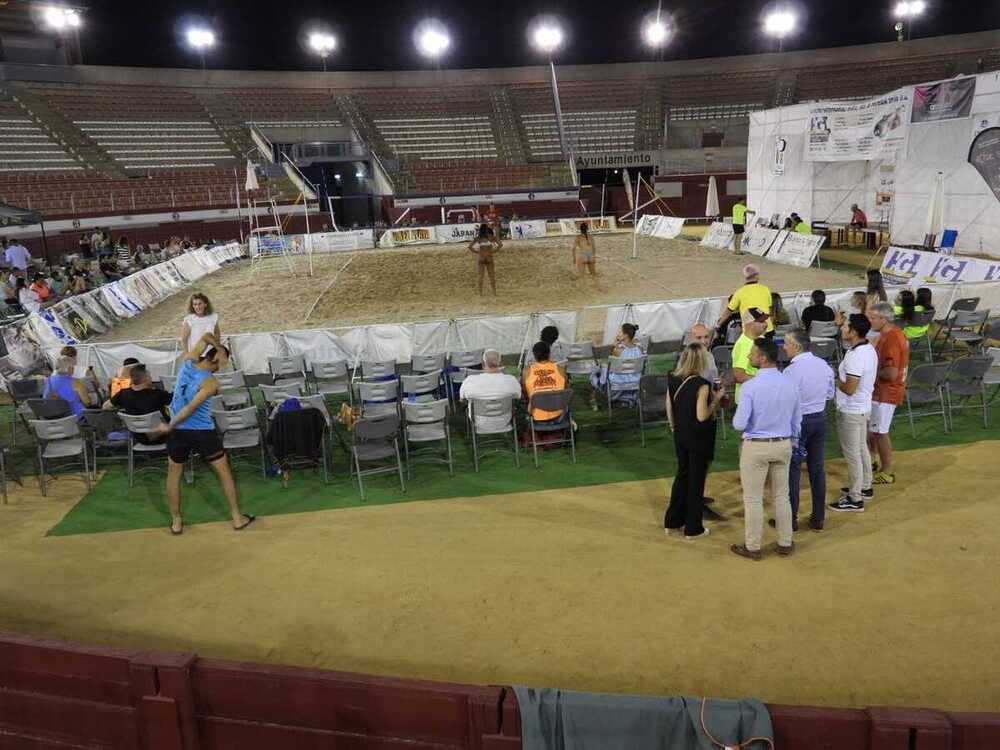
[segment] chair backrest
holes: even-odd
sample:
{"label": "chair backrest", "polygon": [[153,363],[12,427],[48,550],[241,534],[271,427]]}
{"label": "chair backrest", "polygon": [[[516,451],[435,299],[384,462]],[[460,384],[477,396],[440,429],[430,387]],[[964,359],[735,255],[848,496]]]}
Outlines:
{"label": "chair backrest", "polygon": [[294,381],[271,386],[261,384],[259,387],[266,402],[272,403],[280,399],[291,398],[297,398],[303,395],[304,384],[301,382]]}
{"label": "chair backrest", "polygon": [[85,409],[82,413],[82,422],[89,428],[99,433],[103,434],[122,429],[123,425],[119,416],[116,412],[99,409]]}
{"label": "chair backrest", "polygon": [[834,340],[812,340],[810,343],[810,350],[813,355],[821,359],[827,360],[834,359],[838,353],[837,344]]}
{"label": "chair backrest", "polygon": [[835,338],[839,332],[839,328],[836,322],[832,321],[814,321],[810,323],[809,334],[810,338]]}
{"label": "chair backrest", "polygon": [[966,380],[972,382],[982,380],[983,376],[993,367],[993,358],[985,356],[960,357],[951,363],[951,369],[949,375],[949,379],[957,379]]}
{"label": "chair backrest", "polygon": [[155,381],[163,390],[172,393],[175,389],[177,377],[169,375],[162,375]]}
{"label": "chair backrest", "polygon": [[643,371],[646,361],[646,356],[629,358],[615,357],[613,356],[609,358],[609,372],[617,374],[631,374],[629,375],[639,374]]}
{"label": "chair backrest", "polygon": [[118,415],[128,431],[134,433],[148,433],[164,423],[163,415],[157,411],[146,415],[129,415],[122,413]]}
{"label": "chair backrest", "polygon": [[359,394],[362,401],[393,401],[398,399],[399,389],[399,381],[393,380],[388,381],[376,382],[360,382],[358,386],[359,390]]}
{"label": "chair backrest", "polygon": [[451,352],[449,356],[451,366],[459,368],[466,368],[477,367],[481,365],[484,351],[482,348],[477,350]]}
{"label": "chair backrest", "polygon": [[323,414],[326,421],[329,424],[331,420],[324,396],[321,394],[312,394],[298,397],[298,399],[303,408],[313,408],[318,410]]}
{"label": "chair backrest", "polygon": [[348,377],[348,364],[346,360],[335,360],[333,361],[315,361],[311,362],[310,367],[314,377],[318,380],[328,380],[343,379]]}
{"label": "chair backrest", "polygon": [[403,405],[406,422],[415,424],[424,423],[432,423],[444,421],[447,417],[448,399],[441,399],[436,401],[424,402],[404,403]]}
{"label": "chair backrest", "polygon": [[40,398],[44,391],[45,381],[37,378],[30,378],[22,380],[8,380],[8,392],[14,400],[21,401],[32,398]]}
{"label": "chair backrest", "polygon": [[445,365],[446,356],[443,352],[439,354],[423,355],[413,355],[411,362],[411,371],[414,373],[428,373],[443,370]]}
{"label": "chair backrest", "polygon": [[907,383],[910,388],[922,386],[929,388],[935,388],[941,385],[947,378],[952,365],[949,363],[939,363],[937,364],[927,364],[919,365],[909,370],[907,374]]}
{"label": "chair backrest", "polygon": [[268,368],[274,378],[290,376],[301,375],[305,372],[305,361],[303,355],[290,355],[292,356],[268,357]]}
{"label": "chair backrest", "polygon": [[72,414],[71,408],[68,402],[61,398],[31,398],[26,402],[36,419],[43,420],[59,419]]}
{"label": "chair backrest", "polygon": [[975,311],[980,301],[980,297],[970,297],[968,298],[961,298],[954,300],[949,311],[949,317],[954,313],[958,311]]}
{"label": "chair backrest", "polygon": [[259,415],[256,407],[250,407],[231,411],[213,412],[212,416],[218,429],[223,432],[253,429],[259,427]]}
{"label": "chair backrest", "polygon": [[363,361],[361,364],[362,377],[369,378],[384,377],[396,374],[396,362],[393,360],[379,362],[373,361]]}
{"label": "chair backrest", "polygon": [[513,417],[513,397],[506,397],[497,399],[469,399],[469,414],[473,417]]}
{"label": "chair backrest", "polygon": [[422,374],[410,375],[405,375],[401,376],[402,390],[404,394],[423,394],[435,391],[440,386],[441,370],[438,370]]}
{"label": "chair backrest", "polygon": [[357,421],[354,426],[354,435],[356,440],[363,441],[385,440],[396,436],[399,429],[399,419],[397,415],[392,414],[384,416],[363,418]]}
{"label": "chair backrest", "polygon": [[215,378],[219,384],[220,389],[233,389],[247,387],[243,370],[230,370],[232,371],[218,372],[214,373]]}
{"label": "chair backrest", "polygon": [[945,229],[942,234],[940,247],[942,250],[954,248],[957,241],[958,231],[954,229]]}
{"label": "chair backrest", "polygon": [[717,346],[711,349],[712,356],[720,373],[728,371],[732,369],[732,358],[733,346],[726,345],[724,346]]}
{"label": "chair backrest", "polygon": [[593,360],[593,343],[589,341],[573,343],[570,347],[568,358],[570,360]]}
{"label": "chair backrest", "polygon": [[927,326],[934,322],[934,310],[929,310],[931,311],[914,312],[912,322],[906,323],[901,317],[897,319],[897,323],[914,327]]}
{"label": "chair backrest", "polygon": [[80,433],[79,426],[76,417],[71,415],[60,419],[42,420],[29,420],[29,423],[37,438],[43,441],[49,441],[79,437]]}
{"label": "chair backrest", "polygon": [[566,416],[571,407],[574,396],[574,392],[569,388],[561,390],[540,391],[533,393],[529,401],[529,413],[534,409],[549,412],[560,412],[563,418]]}
{"label": "chair backrest", "polygon": [[635,338],[633,343],[641,349],[644,353],[648,353],[651,343],[651,337],[648,335],[643,335],[635,337]]}
{"label": "chair backrest", "polygon": [[982,326],[985,322],[989,314],[989,310],[974,310],[970,311],[964,310],[959,310],[955,312],[953,324],[955,328],[977,327]]}

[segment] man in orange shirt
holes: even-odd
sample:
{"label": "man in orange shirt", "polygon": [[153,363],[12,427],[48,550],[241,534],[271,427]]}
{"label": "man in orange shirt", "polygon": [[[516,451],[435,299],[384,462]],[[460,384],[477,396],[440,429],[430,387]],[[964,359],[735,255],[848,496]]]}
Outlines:
{"label": "man in orange shirt", "polygon": [[[529,401],[534,393],[544,391],[560,391],[566,389],[566,377],[558,365],[550,361],[550,345],[544,341],[540,341],[533,346],[534,361],[526,369],[524,375],[524,389]],[[531,411],[532,418],[537,421],[548,421],[558,419],[563,415],[561,411],[548,411],[536,408]]]}
{"label": "man in orange shirt", "polygon": [[893,484],[896,478],[892,472],[892,446],[889,433],[895,408],[903,402],[909,357],[909,343],[901,329],[894,324],[894,313],[892,305],[882,302],[869,307],[866,313],[873,331],[880,333],[875,348],[878,358],[878,368],[873,397],[869,428],[869,445],[872,453],[878,453],[880,468],[872,477],[873,484]]}

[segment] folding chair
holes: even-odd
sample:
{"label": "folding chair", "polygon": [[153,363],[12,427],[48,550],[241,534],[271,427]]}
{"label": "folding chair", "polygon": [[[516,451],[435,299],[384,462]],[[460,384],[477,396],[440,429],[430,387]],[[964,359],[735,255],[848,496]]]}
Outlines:
{"label": "folding chair", "polygon": [[[910,423],[912,436],[916,439],[915,418],[942,415],[943,425],[945,433],[950,432],[944,382],[945,384],[951,364],[926,364],[917,366],[908,372],[907,385],[904,396],[907,407],[907,415]],[[940,409],[917,412],[914,411],[914,405],[931,405],[936,403]]]}
{"label": "folding chair", "polygon": [[980,398],[984,428],[988,428],[988,415],[985,378],[993,366],[993,358],[984,356],[962,357],[953,361],[944,384],[949,414],[949,418],[953,424],[953,412],[958,409],[967,408],[974,408],[973,404],[956,406],[953,401],[953,397],[968,401],[976,397]]}
{"label": "folding chair", "polygon": [[[539,469],[538,446],[570,445],[572,463],[576,464],[575,449],[575,437],[572,416],[572,404],[575,393],[569,388],[557,391],[540,391],[533,394],[528,403],[528,419],[535,467]],[[561,411],[561,415],[558,419],[538,421],[533,418],[533,409],[551,412]],[[561,431],[564,436],[542,443],[538,441],[539,433],[556,433]]]}
{"label": "folding chair", "polygon": [[639,410],[641,446],[646,447],[645,431],[648,427],[667,425],[666,398],[668,390],[668,375],[642,375],[639,386]]}
{"label": "folding chair", "polygon": [[242,409],[230,411],[213,412],[213,418],[217,429],[221,434],[224,449],[231,454],[235,452],[256,449],[260,457],[262,475],[266,477],[267,463],[258,410],[254,406]]}
{"label": "folding chair", "polygon": [[128,431],[128,468],[127,468],[129,487],[134,485],[135,466],[136,458],[140,456],[149,458],[162,456],[166,456],[167,447],[165,442],[153,444],[144,443],[136,439],[136,434],[149,435],[155,432],[158,427],[164,423],[163,415],[158,412],[154,412],[149,414],[136,416],[120,413],[119,417]]}
{"label": "folding chair", "polygon": [[[358,367],[354,369],[354,380],[363,379],[370,380],[370,379],[391,377],[396,375],[396,363],[393,359],[389,361],[362,361]],[[360,369],[360,375],[357,373]]]}
{"label": "folding chair", "polygon": [[811,339],[810,344],[810,350],[813,355],[825,361],[832,366],[836,367],[840,359],[840,348],[837,341],[830,339]]}
{"label": "folding chair", "polygon": [[918,342],[922,339],[926,341],[927,347],[927,362],[933,362],[933,355],[932,340],[930,334],[930,326],[934,320],[934,311],[926,311],[924,312],[915,312],[912,321],[909,325],[915,327],[927,326],[927,329],[923,336],[909,340],[911,344],[911,352],[914,348],[914,344]]}
{"label": "folding chair", "polygon": [[[608,366],[605,382],[605,395],[608,407],[608,416],[609,424],[612,423],[613,405],[615,401],[625,400],[627,394],[634,394],[637,401],[639,382],[644,371],[647,360],[646,356],[627,359],[613,356],[609,357]],[[636,377],[635,382],[617,384],[612,381],[612,374],[617,375]]]}
{"label": "folding chair", "polygon": [[413,355],[411,362],[411,372],[415,374],[420,374],[443,370],[446,363],[446,356],[443,352],[439,354],[425,355]]}
{"label": "folding chair", "polygon": [[299,380],[287,380],[280,384],[268,386],[262,384],[258,386],[260,390],[266,406],[269,410],[276,402],[291,398],[299,398],[304,395],[305,383],[303,378]]}
{"label": "folding chair", "polygon": [[332,454],[332,438],[336,438],[337,442],[344,451],[346,455],[350,456],[350,450],[345,441],[338,427],[338,423],[332,416],[327,403],[323,396],[319,394],[300,396],[299,400],[303,408],[311,408],[316,409],[322,413],[327,426],[328,446]]}
{"label": "folding chair", "polygon": [[65,400],[61,398],[35,398],[27,400],[26,404],[36,420],[45,420],[60,419],[64,417],[72,415],[70,404]]}
{"label": "folding chair", "polygon": [[315,392],[326,399],[332,396],[346,395],[349,403],[353,405],[353,395],[347,360],[335,360],[333,361],[313,361],[310,365],[310,370],[313,377],[313,385]]}
{"label": "folding chair", "polygon": [[[425,462],[443,463],[448,466],[450,476],[454,476],[450,430],[447,419],[449,403],[447,399],[439,399],[434,401],[424,402],[408,402],[403,404],[404,415],[405,419],[403,432],[407,469],[407,479],[411,476],[412,463]],[[446,458],[427,455],[428,449],[411,449],[410,443],[423,444],[433,442],[443,442],[446,453]]]}
{"label": "folding chair", "polygon": [[593,347],[593,343],[588,341],[574,343],[571,345],[565,368],[566,376],[572,380],[573,376],[584,376],[589,379],[595,363]]}
{"label": "folding chair", "polygon": [[376,382],[358,382],[358,397],[361,403],[361,418],[372,418],[393,415],[399,418],[399,380],[389,380]]}
{"label": "folding chair", "polygon": [[[492,436],[502,437],[511,434],[512,438],[514,465],[519,468],[519,453],[517,428],[512,397],[499,399],[470,399],[468,403],[467,418],[471,436],[475,470],[478,474],[480,459],[488,454],[480,452],[480,446],[489,443],[496,446],[500,446],[500,441]],[[478,426],[476,417],[503,421],[503,425],[495,428]],[[494,447],[493,453],[501,449]]]}
{"label": "folding chair", "polygon": [[85,436],[89,440],[92,460],[91,465],[93,474],[96,478],[98,467],[98,449],[104,449],[112,454],[108,458],[114,458],[116,449],[125,451],[116,458],[127,461],[127,451],[128,439],[124,425],[116,412],[99,409],[85,409],[82,414],[82,424]]}
{"label": "folding chair", "polygon": [[[170,375],[162,375],[156,379],[155,384],[157,384],[165,391],[171,393],[175,390],[176,380],[177,380],[176,376]],[[219,373],[215,374],[219,376]]]}
{"label": "folding chair", "polygon": [[272,357],[268,357],[268,365],[269,371],[272,377],[272,382],[276,384],[281,384],[287,379],[291,379],[295,380],[300,379],[305,380],[306,376],[306,369],[305,360],[303,355],[289,355],[291,356]]}
{"label": "folding chair", "polygon": [[818,339],[824,339],[839,340],[840,328],[835,321],[814,321],[811,322],[808,333],[811,341]]}
{"label": "folding chair", "polygon": [[984,338],[984,328],[989,315],[989,310],[968,311],[960,310],[955,313],[947,334],[947,340],[951,341],[951,352],[956,352],[956,343],[963,343],[971,350],[976,349],[982,342]]}
{"label": "folding chair", "polygon": [[14,412],[11,422],[11,446],[16,447],[16,429],[17,417],[21,415],[26,424],[30,411],[25,403],[30,399],[42,398],[45,386],[45,380],[38,378],[30,378],[22,380],[7,380],[7,388]]}
{"label": "folding chair", "polygon": [[482,366],[483,349],[476,349],[478,350],[458,351],[449,353],[449,363],[451,367],[461,369],[478,368]]}
{"label": "folding chair", "polygon": [[219,384],[219,395],[227,409],[239,408],[253,405],[252,393],[246,381],[244,372],[240,370],[231,370],[233,371],[217,372],[214,376]]}
{"label": "folding chair", "polygon": [[79,427],[76,417],[71,415],[60,419],[44,420],[29,420],[29,425],[37,440],[37,456],[39,468],[39,480],[43,496],[47,495],[46,460],[52,461],[80,457],[81,461],[70,461],[74,464],[82,463],[87,490],[91,489],[91,481],[87,446]]}
{"label": "folding chair", "polygon": [[[398,442],[400,423],[399,414],[388,414],[383,416],[363,418],[354,424],[354,444],[352,449],[354,468],[354,472],[358,480],[360,496],[364,500],[363,476],[368,476],[387,473],[398,473],[401,491],[406,492],[405,483]],[[387,459],[394,459],[393,464],[380,463],[374,468],[362,470],[361,462],[383,462]]]}
{"label": "folding chair", "polygon": [[976,310],[980,301],[980,297],[971,297],[967,298],[960,298],[953,301],[946,315],[941,321],[933,341],[936,342],[939,336],[944,332],[946,342],[947,337],[951,330],[955,316],[960,311],[972,312]]}
{"label": "folding chair", "polygon": [[[278,412],[268,426],[267,445],[274,460],[279,463],[283,471],[291,468],[304,467],[318,468],[322,466],[325,484],[330,482],[329,454],[327,449],[329,426],[323,409],[308,407],[298,410]],[[318,425],[320,430],[318,442],[310,444],[292,437],[296,435],[301,436],[311,434],[314,425]],[[287,475],[283,475],[284,486],[287,486]]]}
{"label": "folding chair", "polygon": [[410,401],[436,401],[440,393],[442,380],[442,370],[436,370],[421,374],[409,375],[401,375],[401,382],[403,398]]}
{"label": "folding chair", "polygon": [[942,234],[939,252],[946,255],[953,255],[957,240],[958,231],[954,229],[945,229]]}
{"label": "folding chair", "polygon": [[990,404],[1000,390],[1000,348],[996,347],[991,347],[986,350],[985,355],[991,359],[992,365],[989,371],[984,375],[983,382],[987,388],[991,387],[995,388],[990,399]]}

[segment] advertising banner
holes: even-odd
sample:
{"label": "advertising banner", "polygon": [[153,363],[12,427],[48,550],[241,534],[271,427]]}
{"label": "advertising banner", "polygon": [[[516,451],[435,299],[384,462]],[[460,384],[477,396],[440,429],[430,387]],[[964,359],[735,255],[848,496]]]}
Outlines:
{"label": "advertising banner", "polygon": [[1000,261],[990,261],[973,258],[942,255],[937,253],[894,247],[890,247],[883,261],[882,268],[883,277],[887,283],[917,287],[935,283],[952,283],[1000,280]]}
{"label": "advertising banner", "polygon": [[968,160],[990,188],[996,198],[1000,201],[1000,127],[985,129],[975,137],[969,151]]}
{"label": "advertising banner", "polygon": [[734,231],[731,224],[720,222],[714,222],[700,243],[701,246],[710,247],[722,250],[728,249],[732,245],[734,236]]}
{"label": "advertising banner", "polygon": [[308,236],[308,241],[311,245],[312,252],[316,253],[349,251],[374,248],[374,241],[371,229],[336,232],[315,233]]}
{"label": "advertising banner", "polygon": [[654,231],[653,236],[665,239],[673,239],[677,237],[681,234],[685,223],[685,219],[671,216],[660,216]]}
{"label": "advertising banner", "polygon": [[414,245],[435,244],[437,240],[434,227],[411,227],[407,228],[396,228],[387,230],[379,240],[379,247],[387,248]]}
{"label": "advertising banner", "polygon": [[660,222],[663,217],[659,215],[647,215],[640,216],[639,223],[636,229],[637,234],[644,236],[654,236]]}
{"label": "advertising banner", "polygon": [[870,160],[891,157],[905,149],[908,131],[907,114],[911,105],[910,89],[901,89],[884,96],[858,103],[818,103],[811,105],[806,125],[806,145],[803,160],[820,162]]}
{"label": "advertising banner", "polygon": [[461,224],[455,224],[439,225],[435,227],[435,231],[438,243],[444,244],[451,243],[468,243],[475,239],[478,235],[479,225],[474,223],[463,223]]}
{"label": "advertising banner", "polygon": [[591,234],[610,232],[617,230],[616,219],[612,216],[607,216],[603,218],[597,217],[587,217],[564,219],[559,219],[559,224],[563,235],[575,235],[579,234],[579,228],[582,223],[587,223]]}
{"label": "advertising banner", "polygon": [[780,263],[804,267],[810,267],[814,262],[824,240],[822,236],[804,234],[796,232],[785,232],[785,237],[780,244],[772,246],[768,252],[768,259]]}
{"label": "advertising banner", "polygon": [[976,90],[976,76],[970,76],[937,83],[914,86],[911,118],[910,123],[934,122],[944,120],[969,118]]}
{"label": "advertising banner", "polygon": [[510,224],[510,235],[512,239],[528,239],[545,237],[547,230],[547,222],[544,220],[528,220],[524,221],[512,221]]}
{"label": "advertising banner", "polygon": [[761,257],[765,256],[769,251],[779,246],[789,233],[787,231],[758,226],[753,226],[744,234],[741,249],[745,252]]}

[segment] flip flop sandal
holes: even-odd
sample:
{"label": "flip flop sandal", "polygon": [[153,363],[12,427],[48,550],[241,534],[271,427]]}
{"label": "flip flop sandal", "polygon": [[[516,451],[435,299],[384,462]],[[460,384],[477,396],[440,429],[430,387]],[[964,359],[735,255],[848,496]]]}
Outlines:
{"label": "flip flop sandal", "polygon": [[182,534],[184,530],[183,523],[179,529],[175,529],[172,524],[169,528],[172,535],[178,536]]}
{"label": "flip flop sandal", "polygon": [[250,525],[256,520],[256,516],[248,514],[246,514],[247,521],[239,526],[233,527],[235,531],[241,531],[245,529]]}

